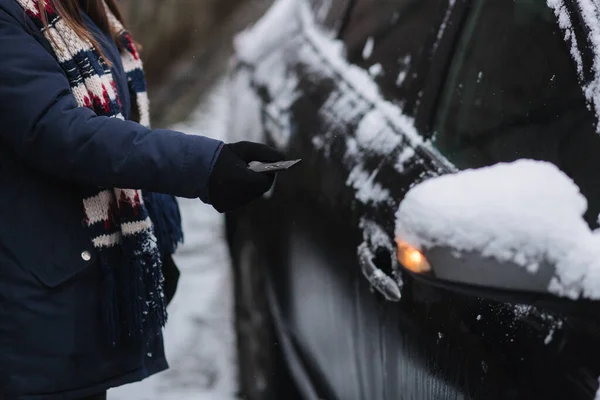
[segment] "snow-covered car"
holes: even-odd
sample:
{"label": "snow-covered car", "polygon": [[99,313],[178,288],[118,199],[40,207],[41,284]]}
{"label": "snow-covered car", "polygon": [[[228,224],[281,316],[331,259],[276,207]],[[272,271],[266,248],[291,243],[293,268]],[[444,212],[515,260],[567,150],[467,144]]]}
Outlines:
{"label": "snow-covered car", "polygon": [[259,22],[236,38],[231,73],[229,140],[257,140],[275,146],[302,163],[278,176],[272,190],[248,208],[227,216],[227,232],[234,265],[240,384],[245,399],[267,399],[388,400],[409,399],[595,399],[600,373],[600,133],[600,11],[595,0],[278,0]]}

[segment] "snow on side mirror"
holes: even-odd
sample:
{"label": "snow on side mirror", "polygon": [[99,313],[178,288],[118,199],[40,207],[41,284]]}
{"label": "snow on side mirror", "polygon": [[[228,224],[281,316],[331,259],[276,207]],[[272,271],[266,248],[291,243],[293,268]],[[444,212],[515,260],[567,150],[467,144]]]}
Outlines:
{"label": "snow on side mirror", "polygon": [[[473,169],[429,179],[415,186],[407,193],[396,214],[396,235],[398,261],[413,275],[450,288],[476,291],[482,296],[502,297],[522,301],[518,294],[535,298],[541,295],[552,299],[570,301],[577,300],[600,301],[600,232],[591,230],[583,218],[588,202],[570,178],[551,163],[523,159],[510,163],[502,163],[479,169]],[[429,268],[415,268],[414,260]]]}

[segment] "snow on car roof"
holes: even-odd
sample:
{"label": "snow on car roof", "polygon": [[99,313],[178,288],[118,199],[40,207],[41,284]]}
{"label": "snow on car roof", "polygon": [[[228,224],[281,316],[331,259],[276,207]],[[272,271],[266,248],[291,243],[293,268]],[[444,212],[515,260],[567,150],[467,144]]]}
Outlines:
{"label": "snow on car roof", "polygon": [[[565,40],[571,43],[571,54],[577,66],[577,70],[584,94],[589,104],[593,106],[597,119],[600,121],[600,15],[599,0],[576,0],[576,3],[588,33],[589,48],[593,55],[593,77],[587,83],[584,79],[583,62],[582,54],[575,35],[573,17],[569,12],[565,4],[564,0],[547,0],[548,6],[553,9],[558,21],[560,27],[565,33]],[[600,132],[600,122],[597,122],[597,132]]]}
{"label": "snow on car roof", "polygon": [[553,164],[547,162],[530,160],[519,160],[511,163],[501,163],[488,167],[463,171],[429,179],[413,187],[407,194],[396,213],[396,237],[420,249],[436,246],[447,246],[463,252],[476,251],[504,262],[510,261],[522,266],[532,274],[537,273],[539,264],[547,260],[557,269],[548,289],[550,293],[575,299],[582,297],[600,300],[600,232],[593,232],[583,218],[588,203],[573,181]]}

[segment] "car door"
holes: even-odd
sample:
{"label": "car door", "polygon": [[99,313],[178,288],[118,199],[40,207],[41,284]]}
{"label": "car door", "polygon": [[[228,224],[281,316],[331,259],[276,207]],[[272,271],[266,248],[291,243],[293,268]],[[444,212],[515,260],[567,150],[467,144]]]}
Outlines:
{"label": "car door", "polygon": [[[333,161],[341,149],[323,146],[315,138],[316,133],[325,132],[329,135],[343,135],[353,118],[351,114],[339,115],[335,101],[327,99],[340,95],[338,78],[332,71],[325,55],[316,48],[315,37],[333,39],[342,27],[350,1],[343,0],[323,1],[294,1],[294,16],[301,20],[299,33],[263,58],[253,74],[254,87],[263,99],[263,125],[268,143],[285,151],[288,158],[302,158],[302,164],[278,178],[268,201],[270,217],[263,229],[278,231],[266,250],[271,258],[269,274],[286,331],[292,339],[297,352],[322,398],[356,398],[360,390],[354,346],[355,315],[352,290],[355,280],[355,271],[345,267],[356,260],[352,253],[349,260],[343,250],[348,237],[354,233],[340,228],[348,214],[350,207],[338,207],[344,188],[339,182],[345,182],[344,170]],[[359,96],[351,96],[343,100],[351,104],[359,116],[365,107]],[[325,152],[331,157],[322,157]]]}
{"label": "car door", "polygon": [[[556,17],[545,1],[530,0],[500,1],[472,0],[462,12],[450,13],[448,21],[457,31],[444,33],[439,46],[452,46],[450,63],[434,66],[423,90],[423,102],[417,106],[415,124],[426,143],[425,158],[442,164],[446,173],[456,169],[473,168],[524,158],[550,161],[567,173],[579,186],[589,202],[585,217],[592,228],[597,227],[599,181],[596,164],[600,143],[596,130],[597,119],[587,105],[579,80],[578,65],[571,56],[571,44],[567,42]],[[594,316],[488,300],[433,287],[404,274],[403,300],[398,306],[386,304],[381,314],[381,349],[387,356],[385,380],[386,398],[480,398],[484,399],[559,398],[593,399],[597,390],[600,367],[598,360],[598,318]],[[434,385],[441,385],[447,392],[432,393],[431,388],[414,386],[425,378]],[[569,9],[576,21],[576,9]]]}
{"label": "car door", "polygon": [[[363,399],[408,399],[469,398],[458,368],[481,370],[477,346],[466,346],[470,339],[467,334],[451,346],[446,344],[450,340],[434,322],[438,314],[446,320],[445,312],[453,313],[451,299],[436,289],[421,285],[398,269],[394,236],[394,215],[399,203],[412,184],[450,170],[451,166],[429,156],[418,132],[415,118],[420,110],[428,105],[425,95],[426,83],[433,84],[441,65],[446,62],[467,3],[463,1],[410,1],[384,2],[373,12],[373,2],[359,0],[350,18],[344,36],[349,61],[369,72],[378,89],[379,97],[358,128],[358,138],[371,136],[364,152],[377,148],[382,149],[374,181],[386,195],[386,201],[379,204],[369,204],[357,214],[362,239],[358,254],[367,269],[384,272],[398,282],[402,295],[394,302],[385,296],[373,295],[374,282],[359,276],[355,294],[357,318],[356,342]],[[498,386],[487,381],[487,388],[479,391],[492,399]]]}
{"label": "car door", "polygon": [[[396,2],[396,8],[380,8],[381,15],[387,15],[392,21],[392,29],[386,24],[369,22],[371,1],[359,1],[349,21],[345,39],[349,60],[368,70],[377,84],[383,100],[371,112],[379,119],[389,118],[384,111],[393,105],[403,118],[402,122],[392,118],[390,124],[373,137],[373,143],[394,142],[389,137],[404,138],[387,149],[387,154],[380,162],[377,179],[383,190],[388,191],[389,200],[385,206],[370,207],[361,216],[360,224],[363,241],[362,251],[368,249],[367,259],[377,270],[386,271],[401,283],[401,298],[399,302],[391,302],[371,292],[372,283],[360,278],[356,289],[357,327],[357,349],[363,386],[362,398],[402,399],[470,398],[471,394],[486,398],[495,398],[507,380],[499,374],[493,375],[496,382],[485,378],[480,358],[480,347],[470,344],[472,337],[462,331],[449,336],[442,327],[457,323],[454,309],[461,298],[421,284],[397,269],[394,232],[394,213],[407,190],[416,182],[452,170],[452,166],[430,157],[418,131],[418,117],[421,110],[431,107],[430,98],[424,95],[427,87],[440,81],[438,76],[447,60],[468,5],[465,1],[449,2]],[[361,28],[368,34],[359,35]],[[466,378],[465,371],[471,371]]]}
{"label": "car door", "polygon": [[[419,15],[420,2],[411,2],[396,15],[390,2],[381,3],[381,13],[390,17],[395,28],[413,27],[401,36],[388,41],[397,47],[378,46],[379,33],[360,36],[352,20],[362,26],[372,17],[372,3],[358,1],[341,35],[346,44],[346,59],[370,74],[370,79],[336,59],[328,61],[334,72],[319,70],[320,76],[334,76],[324,86],[334,88],[329,92],[312,91],[314,76],[307,72],[301,86],[311,94],[292,106],[294,124],[298,133],[294,148],[303,148],[312,163],[299,178],[313,183],[312,198],[284,197],[290,212],[289,252],[289,323],[306,354],[320,367],[336,398],[392,399],[405,398],[492,398],[558,397],[592,398],[597,384],[597,359],[583,349],[596,349],[591,338],[597,336],[596,321],[523,305],[494,302],[435,288],[395,269],[393,224],[395,209],[410,185],[427,177],[465,167],[440,155],[442,136],[430,136],[428,115],[457,117],[454,108],[444,109],[444,100],[455,107],[462,101],[461,90],[474,89],[453,78],[452,71],[458,56],[469,51],[461,47],[465,33],[488,39],[481,27],[487,27],[490,41],[479,40],[491,64],[523,66],[518,60],[540,53],[526,47],[520,52],[501,51],[503,42],[551,26],[547,54],[556,54],[559,43],[563,47],[556,60],[560,63],[565,49],[557,22],[543,2],[528,1],[479,3],[463,1],[431,4]],[[542,87],[534,72],[519,79],[497,81],[498,86],[488,93],[492,99],[510,89],[534,96],[524,115],[532,115],[549,97],[536,98]],[[541,140],[524,135],[526,145],[508,141],[500,144],[511,157],[542,157]],[[322,125],[309,132],[302,121],[313,112],[307,104],[317,105]],[[551,112],[569,114],[574,103],[569,95],[567,105],[552,103]],[[462,111],[464,115],[490,123],[490,113],[476,114],[478,110]],[[358,249],[359,259],[367,250],[363,267],[371,279],[367,281],[353,257]],[[557,73],[547,76],[550,83],[565,71],[564,64],[550,64]],[[404,54],[399,44],[408,37],[417,46]],[[343,350],[354,351],[355,363],[339,356]],[[488,73],[480,70],[470,77],[481,82]],[[502,34],[501,27],[516,28],[518,34]],[[401,297],[398,303],[397,293],[387,278],[397,282]],[[485,18],[485,22],[473,25],[473,18]],[[433,147],[417,138],[433,139]],[[586,119],[582,116],[571,119],[584,124]],[[501,108],[500,116],[505,117],[510,109]],[[385,58],[396,59],[398,69]],[[425,22],[416,17],[433,16]],[[582,182],[594,183],[589,175]],[[376,95],[370,82],[378,85]],[[502,26],[497,17],[507,18]],[[556,148],[551,139],[545,145]],[[445,97],[436,96],[443,89]]]}
{"label": "car door", "polygon": [[[256,220],[257,231],[268,231],[271,275],[287,329],[314,382],[321,384],[323,399],[517,398],[593,398],[598,382],[598,319],[516,304],[495,302],[434,287],[399,269],[395,259],[394,214],[409,186],[430,176],[517,157],[547,158],[561,165],[582,187],[591,203],[588,219],[592,225],[596,213],[594,155],[597,139],[590,130],[590,113],[581,97],[577,98],[577,67],[569,64],[569,49],[555,19],[543,0],[487,1],[355,1],[351,14],[346,12],[349,2],[312,1],[312,8],[296,10],[302,24],[296,26],[296,17],[285,21],[294,26],[294,37],[262,59],[253,74],[253,86],[263,99],[263,123],[269,142],[304,160],[302,165],[277,181],[268,203],[269,221]],[[570,13],[577,12],[570,2],[565,3]],[[548,127],[549,137],[542,136],[541,127]],[[332,39],[343,38],[345,49]],[[562,81],[571,74],[571,83]]]}
{"label": "car door", "polygon": [[[265,127],[272,144],[286,150],[289,158],[303,158],[302,166],[278,181],[271,199],[273,217],[281,227],[277,240],[272,246],[279,255],[271,272],[286,324],[305,362],[325,389],[325,398],[354,399],[394,398],[388,388],[389,382],[401,382],[408,393],[439,396],[450,392],[439,377],[427,372],[410,375],[409,370],[417,368],[427,370],[407,354],[401,358],[403,378],[387,377],[390,358],[384,348],[386,308],[402,306],[402,282],[394,260],[393,217],[397,203],[413,182],[438,172],[439,166],[423,157],[411,116],[420,103],[423,84],[430,68],[432,55],[448,14],[454,8],[445,0],[418,1],[392,0],[374,4],[370,1],[353,3],[355,7],[332,29],[314,22],[315,9],[298,11],[304,18],[301,37],[285,46],[278,55],[271,55],[282,72],[274,74],[275,67],[266,68],[265,98],[269,100],[265,110]],[[408,321],[405,337],[419,337],[418,326],[411,331]],[[274,86],[280,75],[286,77],[285,84]],[[334,42],[336,34],[343,40]],[[272,98],[286,99],[282,103]]]}

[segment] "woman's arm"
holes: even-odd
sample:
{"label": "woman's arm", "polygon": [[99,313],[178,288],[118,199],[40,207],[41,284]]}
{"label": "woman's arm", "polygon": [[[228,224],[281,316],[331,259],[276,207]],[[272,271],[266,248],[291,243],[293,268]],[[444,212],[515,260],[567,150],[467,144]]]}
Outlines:
{"label": "woman's arm", "polygon": [[117,187],[141,189],[208,201],[208,188],[209,177],[222,145],[220,141],[169,130],[150,130],[134,122],[98,116],[91,110],[79,107],[71,93],[68,80],[57,61],[18,21],[0,8],[0,145],[9,147],[29,166],[71,182],[102,187]]}

